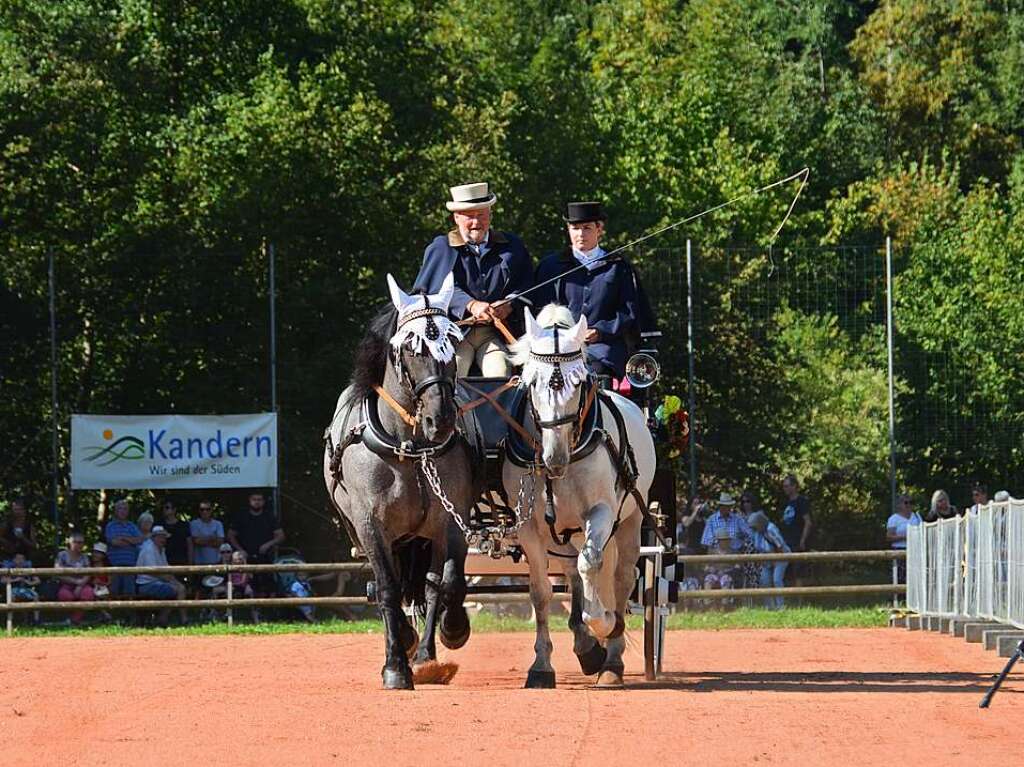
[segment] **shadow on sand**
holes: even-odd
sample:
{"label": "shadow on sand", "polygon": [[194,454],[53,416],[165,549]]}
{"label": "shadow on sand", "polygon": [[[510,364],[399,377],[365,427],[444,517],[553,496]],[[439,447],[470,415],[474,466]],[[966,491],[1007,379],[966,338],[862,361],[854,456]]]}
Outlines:
{"label": "shadow on sand", "polygon": [[[627,687],[633,689],[675,690],[690,692],[745,691],[766,692],[819,693],[967,693],[979,695],[987,691],[997,673],[946,672],[744,672],[714,671],[701,673],[693,672],[664,672],[656,682],[649,682],[635,678],[627,680]],[[1022,694],[1020,690],[1015,690],[1012,677],[999,693]]]}

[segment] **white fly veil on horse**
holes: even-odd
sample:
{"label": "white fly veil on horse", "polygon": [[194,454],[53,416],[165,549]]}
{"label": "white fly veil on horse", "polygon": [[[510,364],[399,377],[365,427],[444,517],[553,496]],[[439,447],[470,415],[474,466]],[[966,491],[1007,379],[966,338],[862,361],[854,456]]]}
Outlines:
{"label": "white fly veil on horse", "polygon": [[565,307],[550,305],[539,314],[540,322],[535,320],[529,309],[525,307],[526,334],[518,346],[515,362],[522,364],[521,380],[526,386],[538,386],[540,396],[545,398],[554,406],[563,407],[569,402],[578,386],[584,382],[588,374],[585,358],[585,346],[584,341],[587,331],[586,317],[581,316],[579,321],[570,327],[571,315]]}
{"label": "white fly veil on horse", "polygon": [[436,360],[442,363],[449,363],[455,355],[455,347],[463,338],[462,330],[448,316],[448,310],[454,291],[454,276],[450,272],[444,281],[440,292],[432,295],[408,295],[398,285],[390,273],[386,276],[392,301],[398,312],[397,328],[391,339],[392,346],[397,349],[409,341],[413,353],[422,353],[424,349]]}

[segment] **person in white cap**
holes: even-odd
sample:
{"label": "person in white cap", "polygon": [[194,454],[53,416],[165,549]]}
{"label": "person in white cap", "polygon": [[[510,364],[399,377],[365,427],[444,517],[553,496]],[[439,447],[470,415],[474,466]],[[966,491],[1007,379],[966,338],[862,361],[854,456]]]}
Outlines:
{"label": "person in white cap", "polygon": [[[186,586],[171,574],[139,574],[136,578],[138,596],[149,599],[168,600],[174,599],[183,600],[186,596]],[[162,525],[157,525],[152,528],[149,537],[141,547],[136,566],[141,567],[168,567],[165,549],[169,534]],[[159,615],[159,623],[166,625],[169,609],[163,609]],[[182,625],[187,623],[187,613],[183,607],[180,612]]]}
{"label": "person in white cap", "polygon": [[520,293],[533,285],[533,261],[519,237],[491,228],[491,208],[498,199],[485,181],[450,187],[452,199],[445,204],[454,217],[455,228],[446,235],[439,235],[427,246],[414,288],[433,294],[440,292],[444,280],[450,272],[454,276],[455,292],[448,310],[458,319],[471,319],[473,323],[456,351],[458,376],[470,375],[474,362],[481,375],[492,377],[508,377],[509,371],[506,340],[494,326],[495,318],[505,324],[514,335],[521,333],[521,312],[513,312],[514,302],[494,306],[501,300]]}

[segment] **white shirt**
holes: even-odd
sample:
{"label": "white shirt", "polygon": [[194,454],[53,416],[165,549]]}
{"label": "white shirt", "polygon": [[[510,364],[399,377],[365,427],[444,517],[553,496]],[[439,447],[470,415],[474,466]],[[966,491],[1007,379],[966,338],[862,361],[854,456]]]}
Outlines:
{"label": "white shirt", "polygon": [[892,541],[891,545],[893,549],[906,549],[906,537],[908,526],[917,526],[921,524],[921,519],[917,512],[913,512],[909,518],[903,517],[902,515],[895,513],[890,516],[887,523],[887,528],[894,531],[895,535],[904,536],[901,540]]}
{"label": "white shirt", "polygon": [[[148,539],[142,543],[136,566],[141,567],[157,566],[162,567],[168,566],[165,549],[159,547],[154,543],[152,539]],[[141,585],[161,580],[163,578],[150,574],[139,574],[136,578],[137,584]]]}
{"label": "white shirt", "polygon": [[574,248],[572,250],[574,257],[590,271],[596,268],[601,264],[601,260],[606,252],[599,245],[590,251],[580,251]]}

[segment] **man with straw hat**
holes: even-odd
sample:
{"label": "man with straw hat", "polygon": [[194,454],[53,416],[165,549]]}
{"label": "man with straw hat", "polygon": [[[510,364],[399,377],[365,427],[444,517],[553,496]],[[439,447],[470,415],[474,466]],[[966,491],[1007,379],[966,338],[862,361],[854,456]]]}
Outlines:
{"label": "man with straw hat", "polygon": [[491,209],[498,199],[485,181],[450,187],[451,200],[445,203],[454,218],[455,228],[446,235],[438,235],[426,248],[421,269],[413,287],[431,294],[440,292],[445,277],[450,273],[454,275],[455,289],[449,312],[469,326],[456,351],[458,376],[467,376],[475,363],[481,375],[492,377],[506,377],[510,374],[507,353],[508,333],[517,334],[521,312],[513,313],[514,303],[495,306],[496,302],[525,290],[533,285],[533,261],[519,237],[491,228]]}
{"label": "man with straw hat", "polygon": [[718,501],[718,510],[708,518],[700,544],[708,548],[709,552],[717,546],[716,542],[720,540],[720,531],[726,531],[732,553],[738,553],[742,551],[745,543],[752,540],[752,531],[746,521],[741,515],[734,513],[735,501],[731,494],[722,491]]}

